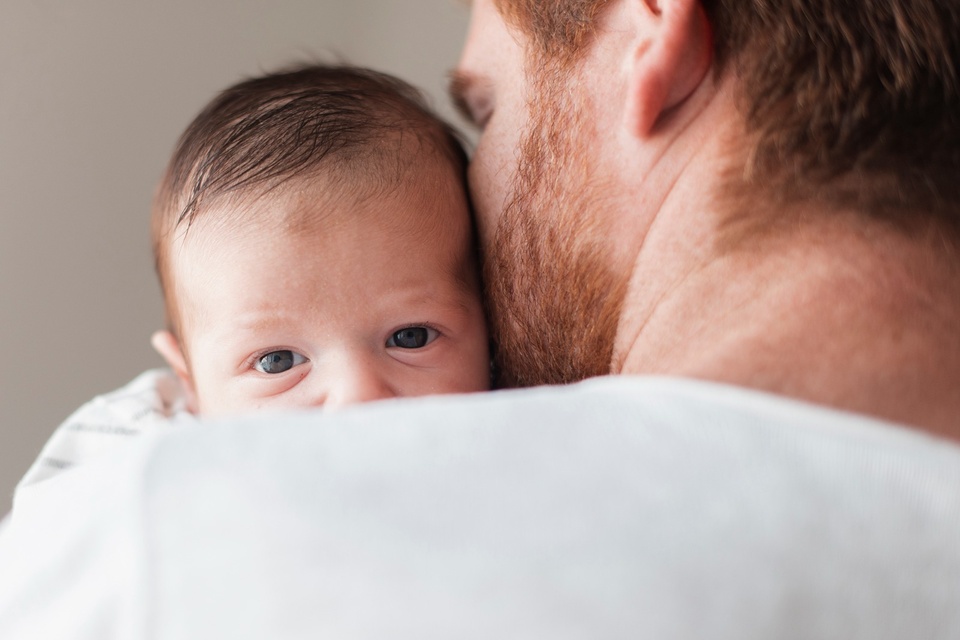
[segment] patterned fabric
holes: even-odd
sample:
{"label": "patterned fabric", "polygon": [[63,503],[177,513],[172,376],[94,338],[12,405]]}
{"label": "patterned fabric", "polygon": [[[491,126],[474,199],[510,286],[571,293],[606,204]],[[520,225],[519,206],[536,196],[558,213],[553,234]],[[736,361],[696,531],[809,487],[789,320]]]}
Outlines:
{"label": "patterned fabric", "polygon": [[26,489],[57,475],[70,468],[87,462],[108,452],[129,444],[131,437],[167,429],[175,422],[193,421],[193,417],[185,410],[185,401],[179,381],[169,369],[155,369],[146,371],[121,388],[96,397],[83,405],[58,427],[47,442],[39,456],[17,486],[14,498],[14,505]]}

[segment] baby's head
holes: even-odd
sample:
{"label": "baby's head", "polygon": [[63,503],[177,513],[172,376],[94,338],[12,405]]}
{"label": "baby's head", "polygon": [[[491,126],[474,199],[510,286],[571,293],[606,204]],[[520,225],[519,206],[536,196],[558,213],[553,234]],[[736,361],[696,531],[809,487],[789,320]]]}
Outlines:
{"label": "baby's head", "polygon": [[207,415],[231,414],[255,409],[339,405],[383,398],[484,390],[490,385],[488,343],[477,272],[473,232],[464,179],[466,156],[453,131],[426,109],[416,91],[399,80],[375,72],[346,67],[307,66],[250,80],[227,89],[205,108],[183,134],[158,190],[152,213],[153,246],[166,308],[168,329],[155,334],[152,342],[183,382],[192,410]]}

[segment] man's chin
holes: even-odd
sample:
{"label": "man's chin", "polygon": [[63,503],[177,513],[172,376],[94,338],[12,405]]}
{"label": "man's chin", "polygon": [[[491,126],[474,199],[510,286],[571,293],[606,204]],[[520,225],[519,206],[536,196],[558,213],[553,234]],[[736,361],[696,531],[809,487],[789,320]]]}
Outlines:
{"label": "man's chin", "polygon": [[609,373],[625,285],[617,281],[597,247],[584,247],[582,229],[526,223],[501,225],[485,263],[487,295],[493,336],[496,342],[495,361],[499,372],[498,387],[516,387],[570,383]]}

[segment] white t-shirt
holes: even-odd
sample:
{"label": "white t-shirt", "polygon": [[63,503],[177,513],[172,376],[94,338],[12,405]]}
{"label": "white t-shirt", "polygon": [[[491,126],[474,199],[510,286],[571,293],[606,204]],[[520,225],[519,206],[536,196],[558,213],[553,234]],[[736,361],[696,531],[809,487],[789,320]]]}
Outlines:
{"label": "white t-shirt", "polygon": [[567,387],[373,403],[332,414],[309,410],[176,427],[127,441],[129,445],[29,486],[0,534],[0,639],[360,638],[626,638],[751,640],[777,638],[960,639],[960,447],[904,428],[733,387],[675,379],[621,377],[598,379]]}

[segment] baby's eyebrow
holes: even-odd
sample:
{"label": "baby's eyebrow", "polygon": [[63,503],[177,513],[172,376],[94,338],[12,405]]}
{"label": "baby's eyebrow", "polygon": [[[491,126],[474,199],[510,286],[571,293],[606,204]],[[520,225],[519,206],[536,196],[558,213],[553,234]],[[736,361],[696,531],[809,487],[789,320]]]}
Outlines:
{"label": "baby's eyebrow", "polygon": [[280,327],[297,323],[298,319],[295,315],[283,313],[272,307],[249,309],[235,317],[231,329],[232,333],[254,335],[270,331]]}

